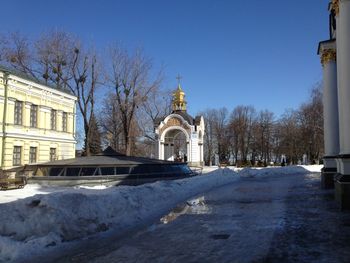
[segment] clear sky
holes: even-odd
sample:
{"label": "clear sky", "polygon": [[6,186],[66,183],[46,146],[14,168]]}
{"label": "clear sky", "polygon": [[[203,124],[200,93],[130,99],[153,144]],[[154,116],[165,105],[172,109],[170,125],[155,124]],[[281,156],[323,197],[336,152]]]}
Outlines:
{"label": "clear sky", "polygon": [[176,74],[182,75],[182,86],[187,96],[189,112],[194,115],[199,111],[210,107],[217,108],[224,106],[231,110],[238,104],[252,105],[259,109],[268,109],[279,115],[287,108],[296,108],[307,99],[310,90],[322,77],[322,69],[316,53],[318,42],[328,38],[328,0],[175,0],[126,0],[122,1],[62,0],[58,1],[30,0],[13,0],[1,2],[0,29],[2,33],[19,31],[34,38],[42,32],[55,28],[68,31],[101,48],[113,42],[121,42],[124,46],[132,48],[142,46],[146,54],[152,58],[157,68],[164,63],[166,76],[164,88],[176,88]]}

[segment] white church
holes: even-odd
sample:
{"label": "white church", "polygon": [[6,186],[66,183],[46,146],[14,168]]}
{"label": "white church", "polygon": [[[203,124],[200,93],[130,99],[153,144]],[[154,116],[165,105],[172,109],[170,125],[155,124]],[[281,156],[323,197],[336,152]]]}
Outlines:
{"label": "white church", "polygon": [[158,159],[172,161],[187,162],[189,166],[203,166],[204,164],[203,142],[204,132],[205,129],[203,116],[197,116],[194,118],[188,114],[186,109],[187,103],[185,100],[185,94],[181,87],[180,83],[178,83],[178,87],[173,94],[172,105],[172,111],[170,115],[160,118],[155,121],[155,132],[158,139],[157,147]]}

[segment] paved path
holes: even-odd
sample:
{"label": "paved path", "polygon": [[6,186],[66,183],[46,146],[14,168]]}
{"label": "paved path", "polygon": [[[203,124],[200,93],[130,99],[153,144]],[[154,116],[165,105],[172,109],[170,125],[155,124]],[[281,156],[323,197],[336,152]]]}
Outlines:
{"label": "paved path", "polygon": [[102,250],[97,250],[80,257],[70,259],[75,262],[224,262],[350,262],[350,213],[339,212],[333,197],[333,190],[323,190],[319,188],[320,181],[319,174],[257,178],[245,178],[233,184],[225,186],[204,194],[197,205],[179,207],[176,212],[164,219],[171,222],[165,224],[161,222],[121,240]]}

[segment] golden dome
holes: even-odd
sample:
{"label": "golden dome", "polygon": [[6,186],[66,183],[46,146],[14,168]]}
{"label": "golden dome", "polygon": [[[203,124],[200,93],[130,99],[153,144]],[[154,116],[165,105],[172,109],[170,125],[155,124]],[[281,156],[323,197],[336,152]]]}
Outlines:
{"label": "golden dome", "polygon": [[187,102],[185,100],[185,94],[181,87],[180,83],[179,83],[177,88],[173,94],[172,107],[173,111],[186,111],[186,106]]}

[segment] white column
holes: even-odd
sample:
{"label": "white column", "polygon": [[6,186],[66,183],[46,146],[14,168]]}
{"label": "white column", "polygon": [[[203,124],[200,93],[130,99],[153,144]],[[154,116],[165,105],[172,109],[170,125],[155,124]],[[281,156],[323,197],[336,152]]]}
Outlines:
{"label": "white column", "polygon": [[159,139],[158,144],[158,159],[163,160],[164,158],[164,153],[163,155],[164,150],[164,146],[163,144]]}
{"label": "white column", "polygon": [[337,17],[337,49],[338,91],[339,113],[339,124],[340,146],[340,154],[350,154],[350,105],[349,101],[350,97],[350,76],[349,72],[350,68],[350,0],[339,0],[339,13]]}
{"label": "white column", "polygon": [[[321,62],[323,67],[323,77],[324,87],[323,94],[324,116],[324,133],[325,153],[325,157],[334,157],[339,154],[339,129],[338,106],[337,77],[337,65],[335,60],[336,58],[335,41],[328,41],[320,43]],[[333,159],[334,165],[328,164],[335,168],[336,166],[335,161]],[[327,159],[325,161],[327,164]]]}
{"label": "white column", "polygon": [[204,153],[203,144],[201,144],[200,147],[200,161],[203,165],[204,167]]}
{"label": "white column", "polygon": [[191,161],[194,163],[198,163],[199,161],[199,150],[198,139],[196,137],[192,137],[194,138],[191,138]]}
{"label": "white column", "polygon": [[187,141],[187,149],[188,163],[191,163],[192,161],[191,146],[191,140]]}
{"label": "white column", "polygon": [[337,85],[337,75],[336,52],[336,47],[335,40],[328,40],[320,43],[318,52],[321,56],[321,61],[323,68],[323,83],[324,87],[323,94],[323,99],[324,129],[324,144],[325,148],[324,165],[321,176],[321,186],[326,189],[334,187],[334,176],[338,170],[337,157],[339,153],[339,129]]}
{"label": "white column", "polygon": [[174,145],[170,143],[169,142],[169,147],[168,145],[169,149],[168,160],[170,161],[174,161]]}
{"label": "white column", "polygon": [[163,144],[163,158],[164,160],[168,160],[169,151],[169,147],[168,144]]}

